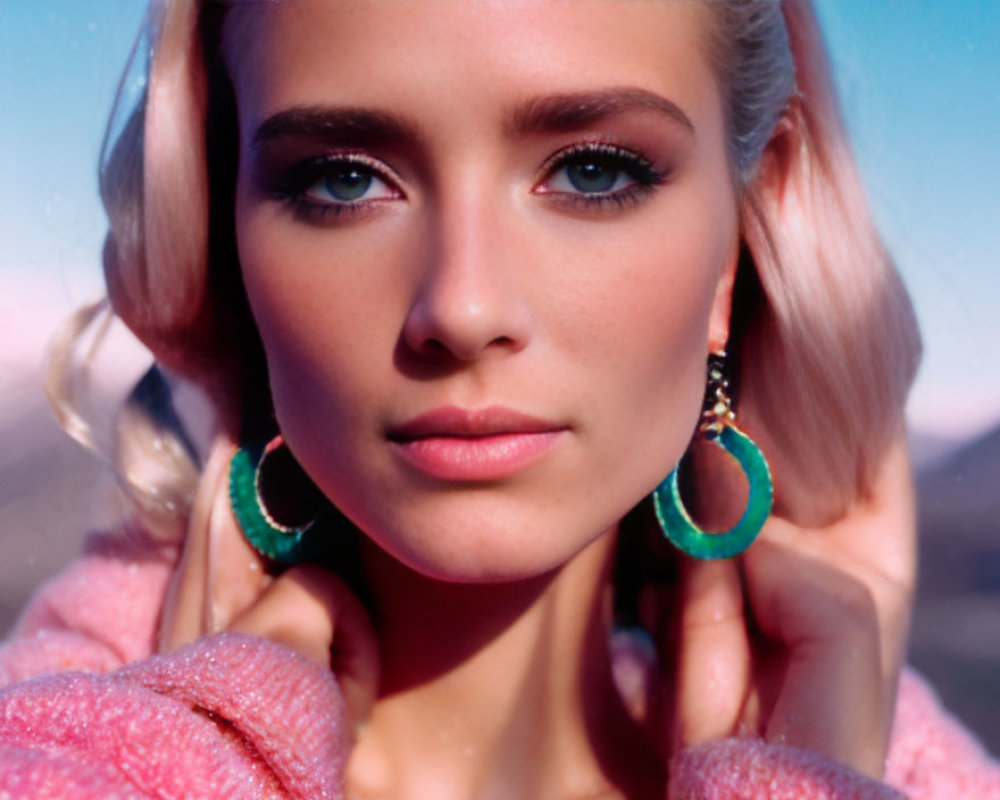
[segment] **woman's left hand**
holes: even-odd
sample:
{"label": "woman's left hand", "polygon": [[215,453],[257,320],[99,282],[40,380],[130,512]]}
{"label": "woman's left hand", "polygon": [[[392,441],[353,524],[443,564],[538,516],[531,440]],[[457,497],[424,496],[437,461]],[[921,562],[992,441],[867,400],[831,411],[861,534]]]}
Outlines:
{"label": "woman's left hand", "polygon": [[740,559],[710,562],[683,557],[680,603],[673,634],[670,683],[673,688],[668,722],[675,748],[747,732],[763,735],[767,741],[808,749],[881,779],[893,717],[897,683],[905,650],[915,572],[915,521],[911,474],[905,440],[901,434],[884,461],[870,497],[856,503],[841,519],[822,529],[806,529],[772,516],[757,541]]}

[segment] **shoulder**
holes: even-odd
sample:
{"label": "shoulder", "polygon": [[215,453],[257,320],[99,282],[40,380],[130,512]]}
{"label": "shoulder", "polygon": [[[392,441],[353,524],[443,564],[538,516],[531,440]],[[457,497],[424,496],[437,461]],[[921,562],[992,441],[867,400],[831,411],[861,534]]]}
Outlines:
{"label": "shoulder", "polygon": [[954,800],[958,798],[1000,800],[1000,767],[959,722],[943,710],[931,687],[911,669],[902,674],[895,719],[884,783],[877,782],[810,752],[791,747],[766,743],[756,738],[735,738],[690,748],[677,755],[671,777],[670,799],[707,798],[714,800],[747,800],[785,798],[799,800],[848,800],[890,800],[904,796],[912,800]]}
{"label": "shoulder", "polygon": [[943,709],[932,688],[914,670],[906,669],[901,677],[895,720],[885,778],[915,800],[931,800],[974,797],[978,800],[1000,800],[1000,766],[959,722]]}
{"label": "shoulder", "polygon": [[[877,783],[806,751],[773,745],[754,738],[735,738],[687,749],[676,757],[671,779],[671,799],[701,797],[719,800],[726,798],[842,798],[898,798],[900,791],[912,800],[954,800],[958,798],[1000,800],[1000,767],[965,728],[943,709],[932,688],[913,669],[905,669],[901,677],[895,718],[884,783]],[[611,644],[615,678],[627,703],[640,702],[654,677],[655,650],[647,637],[630,630],[615,632]]]}
{"label": "shoulder", "polygon": [[[342,699],[331,675],[285,647],[254,637],[218,633],[166,655],[153,657],[108,674],[64,673],[45,676],[0,691],[0,796],[90,798],[97,796],[147,797],[176,796],[219,798],[259,797],[262,787],[268,796],[287,798],[337,797],[350,738],[343,724]],[[93,786],[112,787],[115,791],[90,792]]]}
{"label": "shoulder", "polygon": [[102,672],[109,671],[128,662],[147,657],[152,652],[162,601],[178,552],[177,546],[160,544],[138,530],[124,529],[90,535],[81,556],[64,571],[39,587],[18,620],[9,639],[0,645],[0,685],[12,684],[40,674],[75,669]]}

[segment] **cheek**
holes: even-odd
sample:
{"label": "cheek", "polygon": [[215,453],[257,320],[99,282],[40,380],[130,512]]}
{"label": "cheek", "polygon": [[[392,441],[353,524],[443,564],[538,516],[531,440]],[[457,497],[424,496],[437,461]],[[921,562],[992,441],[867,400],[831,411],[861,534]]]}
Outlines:
{"label": "cheek", "polygon": [[622,481],[647,491],[660,481],[680,458],[692,435],[702,403],[710,321],[720,280],[731,259],[737,234],[736,214],[726,203],[688,200],[675,204],[661,224],[638,224],[609,247],[595,248],[591,264],[579,286],[572,314],[567,317],[567,338],[580,361],[589,364],[594,378],[587,401],[601,408],[607,474],[620,474]]}
{"label": "cheek", "polygon": [[612,250],[600,253],[587,286],[582,286],[575,316],[591,333],[577,337],[592,354],[609,356],[624,370],[633,370],[641,364],[652,377],[671,371],[677,356],[697,350],[700,358],[706,355],[709,321],[719,282],[730,250],[729,237],[720,236],[719,231],[729,227],[722,219],[713,224],[694,218],[676,220],[673,225],[637,227],[634,235],[624,234]]}
{"label": "cheek", "polygon": [[387,253],[374,253],[343,236],[335,251],[321,233],[287,222],[280,210],[237,202],[237,235],[247,296],[264,345],[276,414],[289,440],[311,436],[310,431],[328,431],[332,439],[356,430],[378,372],[386,370],[398,332],[385,323],[395,315],[396,295],[376,266],[390,260]]}

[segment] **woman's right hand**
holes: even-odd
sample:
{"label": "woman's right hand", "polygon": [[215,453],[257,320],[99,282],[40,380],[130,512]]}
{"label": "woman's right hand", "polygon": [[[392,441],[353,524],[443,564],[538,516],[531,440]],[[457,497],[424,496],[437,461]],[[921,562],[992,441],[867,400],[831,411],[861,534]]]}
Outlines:
{"label": "woman's right hand", "polygon": [[215,442],[204,469],[192,511],[181,556],[169,586],[161,618],[158,649],[163,653],[208,634],[229,631],[258,635],[287,646],[335,673],[346,705],[351,728],[367,719],[376,696],[379,670],[378,644],[368,612],[339,577],[314,564],[292,566],[276,577],[268,573],[264,559],[248,545],[230,509],[228,490],[228,469],[236,445],[221,435]]}

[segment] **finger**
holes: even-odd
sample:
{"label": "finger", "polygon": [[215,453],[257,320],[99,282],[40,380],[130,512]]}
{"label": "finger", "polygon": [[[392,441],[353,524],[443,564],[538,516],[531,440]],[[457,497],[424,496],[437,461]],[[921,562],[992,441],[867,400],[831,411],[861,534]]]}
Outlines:
{"label": "finger", "polygon": [[224,629],[255,602],[273,579],[267,571],[265,559],[250,545],[239,526],[232,509],[228,488],[229,476],[229,464],[233,453],[229,451],[225,470],[220,477],[209,523],[208,564],[209,596],[207,633]]}
{"label": "finger", "polygon": [[253,605],[231,622],[229,630],[256,635],[288,646],[325,668],[332,668],[338,680],[350,720],[355,724],[366,720],[375,701],[379,678],[379,654],[374,628],[364,607],[341,579],[317,565],[301,565],[289,569],[274,581]]}
{"label": "finger", "polygon": [[[917,528],[913,482],[905,436],[902,431],[881,464],[869,497],[856,509],[852,509],[834,532],[836,544],[857,554],[855,559],[863,566],[855,573],[871,587],[878,617],[881,647],[882,670],[889,702],[894,703],[899,672],[905,655],[916,578],[917,558]],[[891,720],[893,708],[886,716]]]}
{"label": "finger", "polygon": [[750,678],[750,647],[742,596],[742,588],[738,565],[735,560],[703,561],[684,557],[681,569],[681,603],[679,608],[676,679],[673,728],[678,746],[695,744],[732,735],[737,729],[748,691]]}
{"label": "finger", "polygon": [[840,520],[822,532],[824,538],[833,541],[840,550],[851,555],[856,563],[869,565],[887,580],[906,591],[912,589],[916,571],[916,532],[914,487],[905,435],[901,432],[879,465],[869,492],[852,506]]}
{"label": "finger", "polygon": [[885,702],[884,713],[884,738],[888,742],[894,718],[899,678],[907,651],[912,610],[916,587],[917,559],[917,525],[914,483],[905,432],[901,431],[880,468],[873,492],[872,537],[877,543],[872,556],[879,574],[888,580],[873,583],[879,625],[881,664]]}
{"label": "finger", "polygon": [[217,515],[216,504],[216,491],[220,476],[225,472],[231,447],[220,439],[213,447],[205,464],[189,520],[180,559],[169,584],[164,603],[159,633],[159,652],[166,652],[201,636],[206,630],[206,605],[208,585],[208,569],[209,531],[212,518]]}
{"label": "finger", "polygon": [[875,601],[869,587],[851,574],[807,550],[800,541],[811,534],[778,519],[769,521],[761,539],[745,557],[748,594],[755,619],[765,636],[782,645],[788,654],[787,664],[775,693],[765,732],[766,739],[808,749],[879,778],[885,751],[884,692],[879,649],[879,634]]}
{"label": "finger", "polygon": [[[800,584],[805,591],[825,584],[827,595],[840,607],[856,608],[860,604],[850,597],[859,586],[862,590],[861,603],[874,607],[884,701],[884,725],[886,738],[893,718],[898,676],[905,656],[916,571],[916,525],[913,483],[905,437],[901,431],[881,462],[868,494],[853,504],[839,520],[825,528],[803,529],[781,520],[771,520],[760,538],[804,555],[813,563],[826,564],[831,568],[817,575],[811,584]],[[813,631],[827,635],[831,633],[830,622],[838,616],[843,619],[851,618],[831,608],[823,616],[818,612],[811,617],[824,620]],[[788,593],[800,597],[795,606],[802,629],[811,623],[804,615],[811,605],[802,602],[798,590],[793,589]],[[754,567],[758,556],[769,552],[765,546],[748,553],[747,565],[748,575]],[[763,578],[753,586],[776,586],[767,578]],[[787,565],[772,570],[776,575],[794,568]]]}
{"label": "finger", "polygon": [[229,463],[235,448],[227,437],[219,437],[214,444],[204,468],[188,525],[183,550],[169,588],[161,617],[160,650],[165,651],[225,627],[230,620],[251,604],[270,581],[261,559],[245,541],[230,508],[228,489]]}

